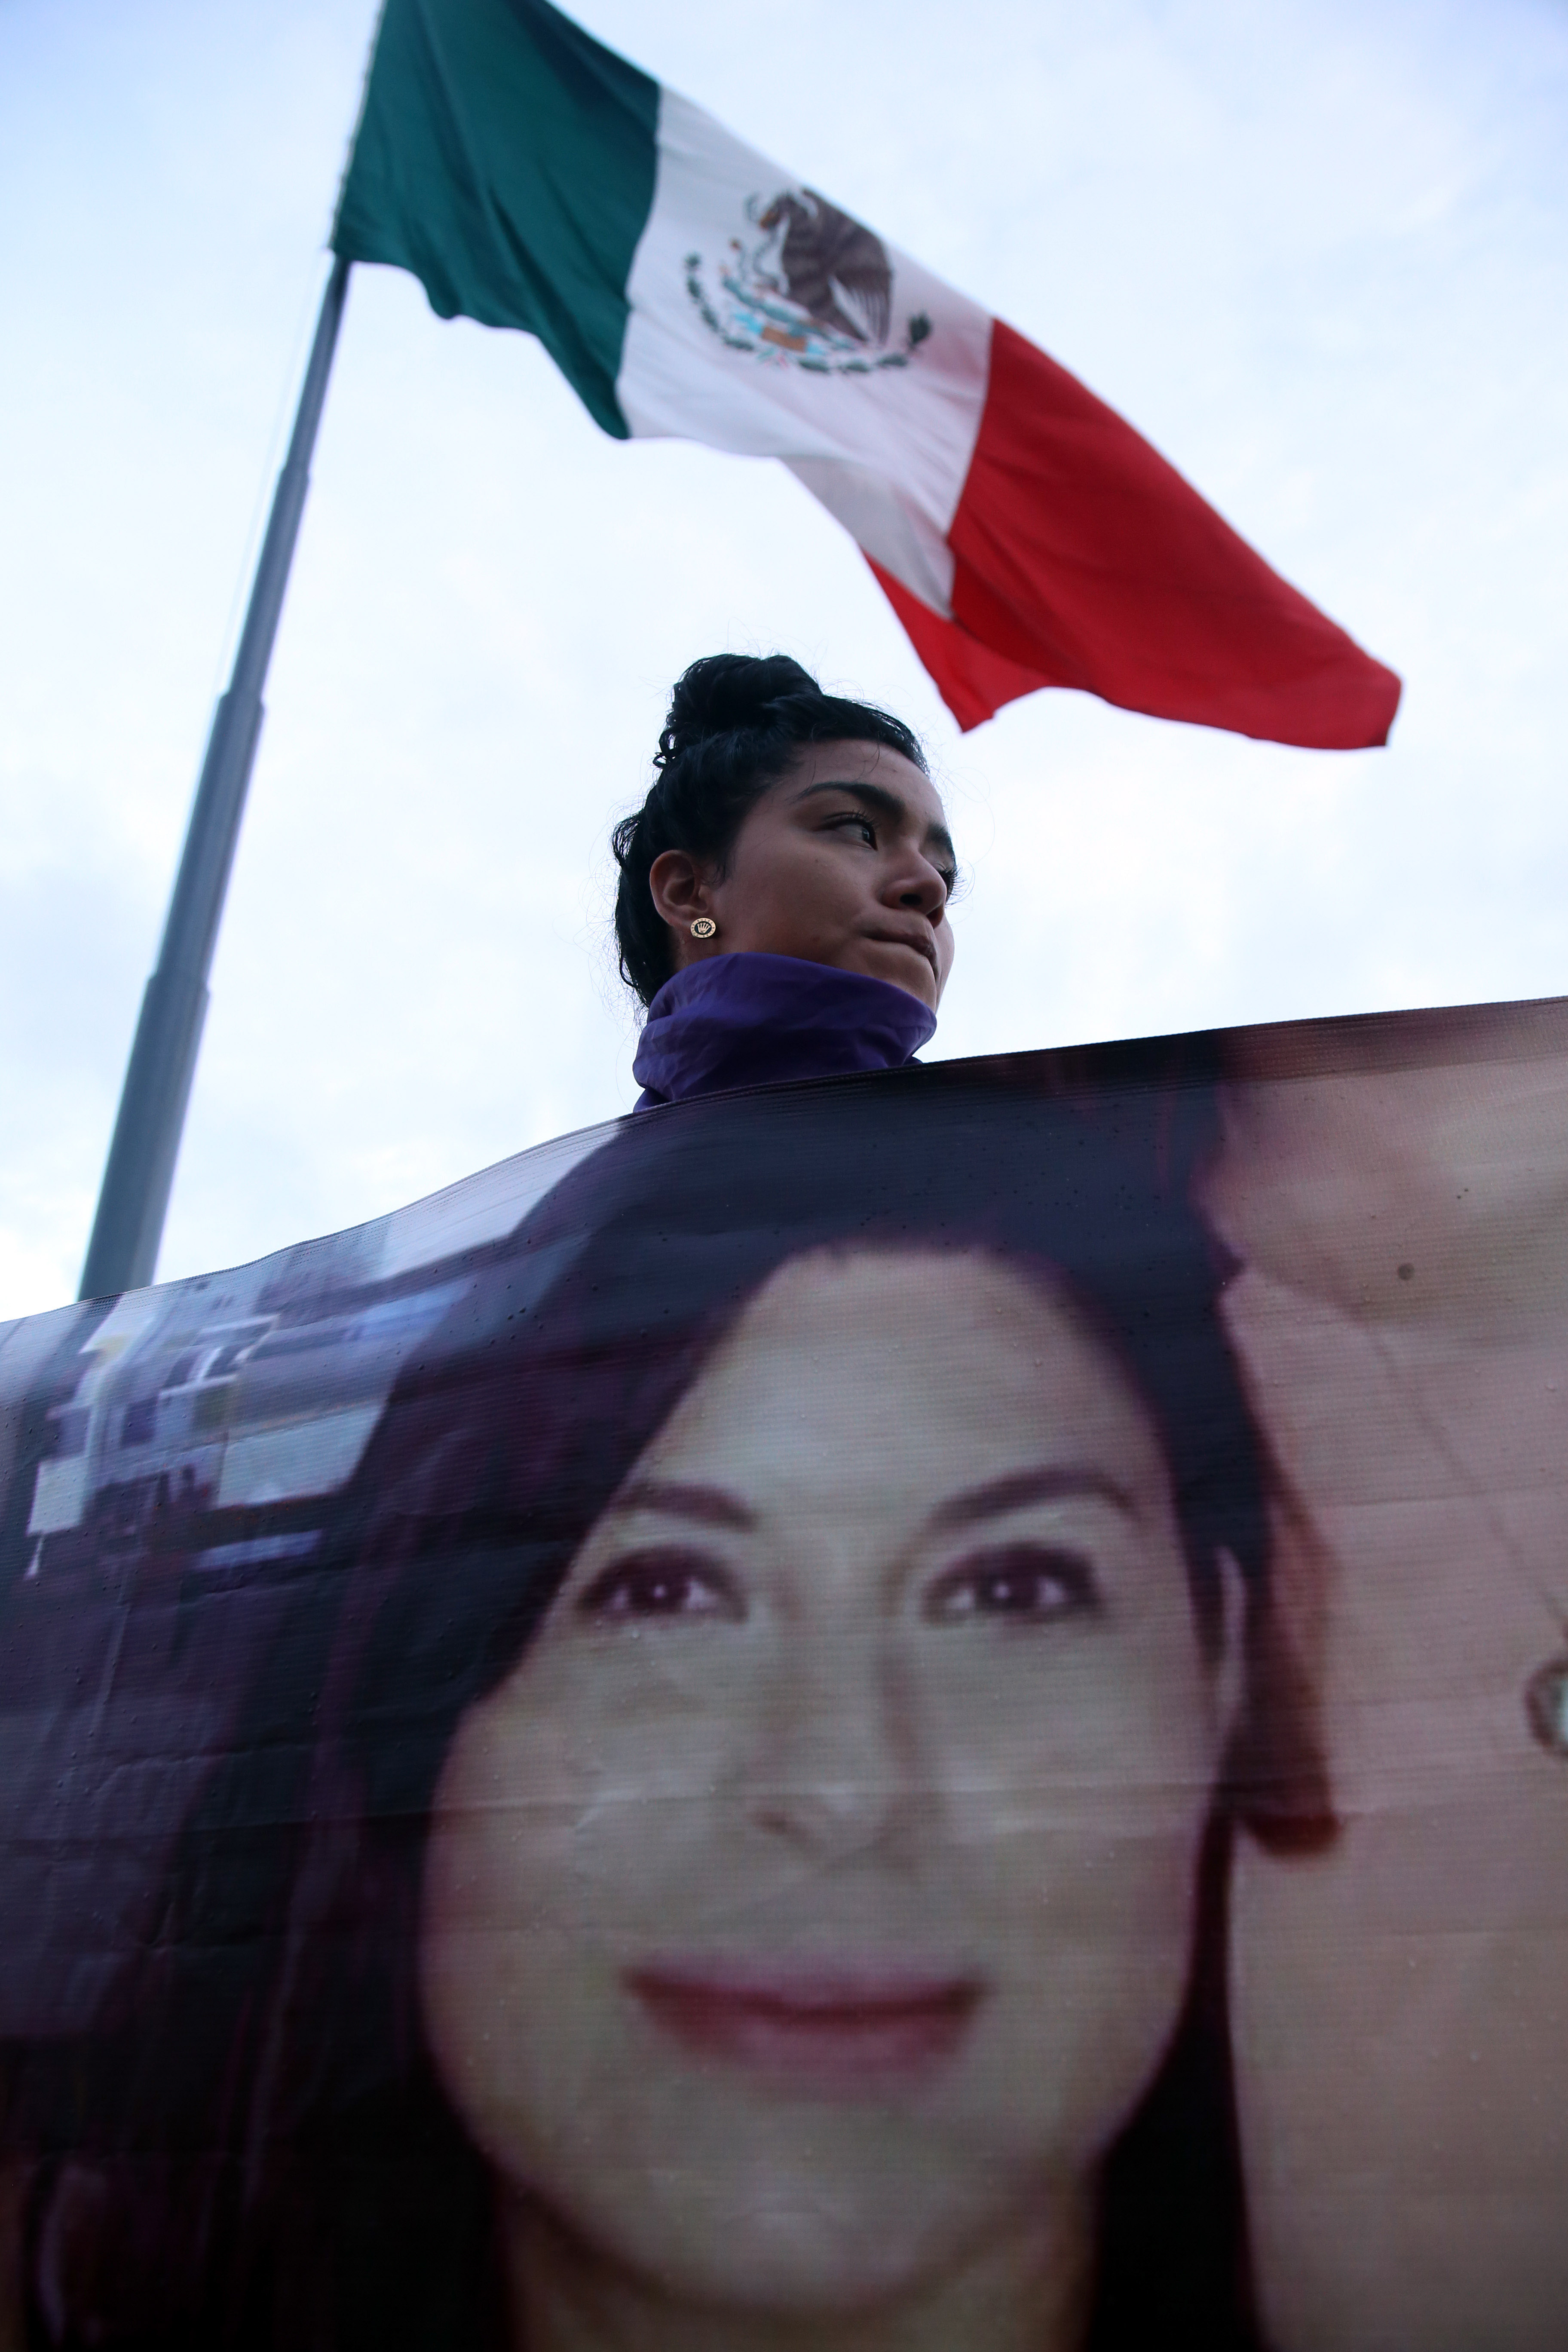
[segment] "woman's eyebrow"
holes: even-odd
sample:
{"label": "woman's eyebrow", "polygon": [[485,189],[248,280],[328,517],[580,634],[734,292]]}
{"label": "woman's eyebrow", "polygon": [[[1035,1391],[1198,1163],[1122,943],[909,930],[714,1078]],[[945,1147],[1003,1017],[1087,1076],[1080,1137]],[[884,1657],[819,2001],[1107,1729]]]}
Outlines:
{"label": "woman's eyebrow", "polygon": [[737,1497],[723,1488],[709,1485],[644,1478],[623,1488],[614,1500],[616,1514],[641,1510],[695,1520],[704,1524],[743,1531],[755,1528],[755,1514]]}
{"label": "woman's eyebrow", "polygon": [[[897,793],[883,786],[859,781],[828,780],[804,787],[795,797],[797,805],[813,796],[834,793],[849,796],[893,825],[902,824],[909,816],[908,805]],[[927,828],[922,845],[926,850],[936,849],[956,865],[956,850],[947,828],[934,824]]]}
{"label": "woman's eyebrow", "polygon": [[1105,1501],[1132,1520],[1140,1517],[1138,1507],[1131,1492],[1109,1474],[1089,1466],[1061,1465],[1024,1470],[1007,1475],[957,1494],[932,1511],[929,1524],[934,1531],[945,1531],[970,1526],[1035,1503],[1087,1496]]}

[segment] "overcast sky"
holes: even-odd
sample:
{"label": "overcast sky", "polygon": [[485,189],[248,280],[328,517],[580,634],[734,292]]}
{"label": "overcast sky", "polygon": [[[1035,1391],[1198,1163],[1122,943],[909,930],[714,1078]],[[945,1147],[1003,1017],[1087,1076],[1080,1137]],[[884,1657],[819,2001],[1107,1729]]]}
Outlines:
{"label": "overcast sky", "polygon": [[[699,0],[582,0],[588,26],[1013,322],[1124,412],[1294,582],[1407,680],[1392,748],[1355,756],[1290,751],[1142,720],[1072,694],[1038,694],[964,739],[947,718],[853,545],[779,467],[600,436],[534,343],[431,316],[416,284],[388,270],[356,270],[278,654],[160,1275],[211,1268],[382,1213],[521,1148],[629,1108],[635,1023],[607,947],[608,825],[642,793],[670,678],[703,651],[789,649],[837,686],[888,701],[925,733],[970,875],[936,1054],[963,1055],[1216,1024],[1568,991],[1568,803],[1560,737],[1568,582],[1568,9],[1558,0],[803,0],[766,12]],[[325,269],[324,245],[374,21],[370,0],[0,0],[0,1318],[73,1296],[132,1032]]]}

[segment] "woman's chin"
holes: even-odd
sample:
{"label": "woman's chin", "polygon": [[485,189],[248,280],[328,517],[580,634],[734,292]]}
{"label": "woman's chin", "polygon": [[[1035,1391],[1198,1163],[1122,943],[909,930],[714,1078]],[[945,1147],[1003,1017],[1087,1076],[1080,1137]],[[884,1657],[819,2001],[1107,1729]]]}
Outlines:
{"label": "woman's chin", "polygon": [[603,2206],[604,2175],[594,2187],[593,2210],[563,2213],[565,2236],[610,2254],[622,2275],[644,2278],[663,2298],[700,2307],[823,2324],[895,2305],[963,2267],[975,2247],[994,2234],[996,2217],[989,2199],[978,2197],[973,2163],[951,2168],[889,2146],[874,2175],[860,2157],[842,2162],[805,2134],[794,2152],[773,2146],[753,2161],[738,2150],[721,2167],[680,2158],[643,2175],[612,2216]]}
{"label": "woman's chin", "polygon": [[928,959],[921,952],[886,941],[872,940],[860,943],[859,952],[851,967],[865,975],[896,986],[918,1000],[930,1011],[936,1011],[938,993],[936,975]]}

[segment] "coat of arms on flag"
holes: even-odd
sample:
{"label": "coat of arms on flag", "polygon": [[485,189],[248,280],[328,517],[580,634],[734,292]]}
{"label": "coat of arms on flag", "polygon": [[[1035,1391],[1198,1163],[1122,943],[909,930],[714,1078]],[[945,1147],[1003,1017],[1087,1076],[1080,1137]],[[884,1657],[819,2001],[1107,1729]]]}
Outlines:
{"label": "coat of arms on flag", "polygon": [[921,310],[908,318],[901,341],[889,348],[896,277],[886,247],[873,232],[809,187],[749,198],[744,208],[750,235],[731,235],[723,257],[710,272],[700,251],[687,256],[687,289],[703,321],[730,350],[749,352],[774,364],[795,364],[810,372],[865,374],[879,368],[902,367],[931,331],[930,318]]}

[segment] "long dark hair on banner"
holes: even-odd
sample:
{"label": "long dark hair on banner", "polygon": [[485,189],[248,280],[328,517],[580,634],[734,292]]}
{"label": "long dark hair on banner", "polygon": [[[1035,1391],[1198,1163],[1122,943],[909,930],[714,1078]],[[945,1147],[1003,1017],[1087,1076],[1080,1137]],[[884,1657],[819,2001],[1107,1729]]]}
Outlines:
{"label": "long dark hair on banner", "polygon": [[1211,1656],[1223,1641],[1222,1555],[1241,1571],[1247,1690],[1203,1849],[1186,2003],[1161,2071],[1103,2165],[1092,2352],[1170,2341],[1235,2352],[1257,2346],[1225,2004],[1227,1858],[1237,1833],[1288,1851],[1332,1833],[1310,1690],[1291,1648],[1272,1570],[1279,1493],[1219,1311],[1231,1265],[1191,1201],[1214,1121],[1206,1084],[1061,1095],[1022,1060],[952,1066],[720,1097],[637,1117],[565,1178],[480,1272],[397,1384],[357,1476],[312,1603],[331,1623],[280,1658],[186,1832],[142,1984],[121,2025],[63,2070],[51,2158],[37,2171],[25,2230],[28,2322],[35,2345],[168,2352],[493,2352],[510,2341],[491,2175],[443,2092],[421,2022],[417,1965],[423,1861],[437,1777],[465,1713],[506,1676],[537,1628],[584,1536],[746,1303],[784,1262],[823,1246],[985,1252],[1067,1293],[1146,1404],[1167,1456],[1199,1640]]}

